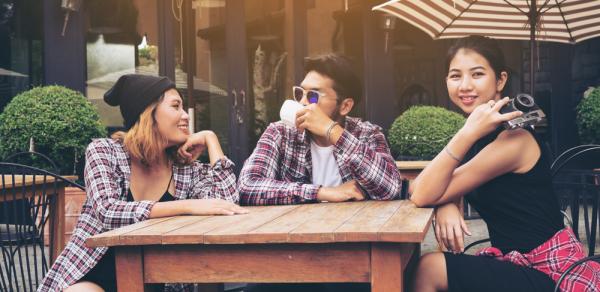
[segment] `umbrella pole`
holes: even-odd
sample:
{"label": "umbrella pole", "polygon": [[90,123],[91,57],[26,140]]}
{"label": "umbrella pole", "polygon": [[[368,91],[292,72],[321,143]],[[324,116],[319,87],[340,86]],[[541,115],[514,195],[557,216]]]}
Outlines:
{"label": "umbrella pole", "polygon": [[530,29],[530,95],[535,97],[535,69],[534,65],[536,54],[536,47],[535,34],[537,19],[537,0],[531,0],[529,15]]}

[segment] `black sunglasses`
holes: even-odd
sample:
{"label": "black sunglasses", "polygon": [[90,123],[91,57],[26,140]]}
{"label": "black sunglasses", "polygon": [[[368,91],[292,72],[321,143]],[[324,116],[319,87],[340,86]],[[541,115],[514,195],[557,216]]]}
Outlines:
{"label": "black sunglasses", "polygon": [[293,86],[293,94],[296,101],[301,101],[304,96],[306,96],[308,101],[310,104],[317,103],[320,97],[324,96],[326,94],[320,92],[316,90],[305,90],[304,88],[297,86]]}

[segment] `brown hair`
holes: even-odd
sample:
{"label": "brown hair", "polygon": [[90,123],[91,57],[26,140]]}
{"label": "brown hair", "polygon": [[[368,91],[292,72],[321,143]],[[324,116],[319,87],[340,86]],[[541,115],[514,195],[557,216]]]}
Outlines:
{"label": "brown hair", "polygon": [[[111,138],[120,141],[125,147],[131,156],[141,161],[145,166],[149,166],[159,162],[161,156],[162,146],[167,143],[166,139],[159,133],[157,123],[155,117],[155,112],[157,107],[164,99],[164,93],[158,100],[150,104],[141,114],[137,122],[126,132],[122,131],[118,131],[112,134]],[[184,162],[177,154],[177,146],[173,146],[166,149],[167,158],[175,163],[180,164]]]}

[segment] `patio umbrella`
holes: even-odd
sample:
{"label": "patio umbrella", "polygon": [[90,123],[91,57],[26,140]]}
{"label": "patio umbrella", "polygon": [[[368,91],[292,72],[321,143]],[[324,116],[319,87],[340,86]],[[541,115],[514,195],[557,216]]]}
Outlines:
{"label": "patio umbrella", "polygon": [[536,51],[536,40],[569,43],[573,44],[600,35],[600,0],[451,0],[393,0],[373,7],[373,10],[383,11],[402,19],[427,33],[434,39],[459,38],[474,34],[488,36],[493,38],[530,41],[530,66],[531,94],[534,95],[534,63]]}
{"label": "patio umbrella", "polygon": [[6,69],[0,67],[0,76],[4,76],[19,77],[26,77],[28,76],[17,72]]}

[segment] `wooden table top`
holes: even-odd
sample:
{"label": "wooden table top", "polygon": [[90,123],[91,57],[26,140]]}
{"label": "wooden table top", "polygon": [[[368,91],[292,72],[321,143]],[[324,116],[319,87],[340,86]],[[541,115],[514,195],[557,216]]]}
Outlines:
{"label": "wooden table top", "polygon": [[395,163],[399,170],[422,170],[427,166],[430,161],[396,161]]}
{"label": "wooden table top", "polygon": [[[0,185],[4,186],[4,188],[9,188],[26,186],[30,186],[36,184],[53,183],[55,180],[55,178],[51,176],[37,175],[26,175],[24,180],[22,175],[3,175],[0,178]],[[14,176],[14,181],[12,180]]]}
{"label": "wooden table top", "polygon": [[246,207],[250,210],[249,214],[229,216],[180,216],[151,219],[91,237],[85,242],[90,247],[107,246],[186,244],[305,243],[360,242],[422,242],[430,225],[433,214],[433,208],[416,208],[412,202],[405,200],[395,201],[374,201],[308,204],[298,205]]}

